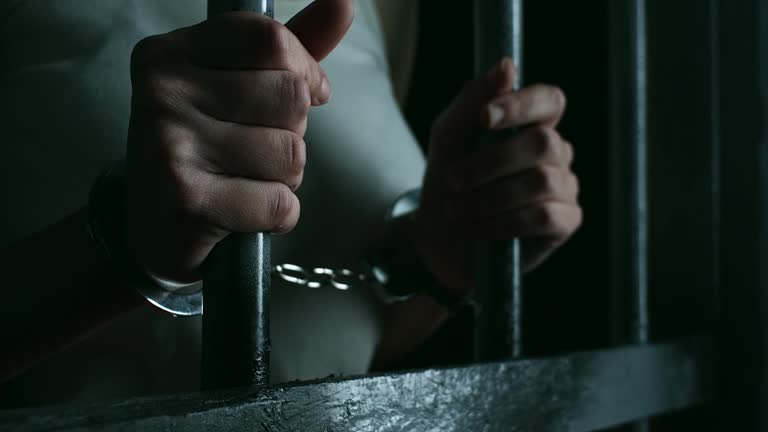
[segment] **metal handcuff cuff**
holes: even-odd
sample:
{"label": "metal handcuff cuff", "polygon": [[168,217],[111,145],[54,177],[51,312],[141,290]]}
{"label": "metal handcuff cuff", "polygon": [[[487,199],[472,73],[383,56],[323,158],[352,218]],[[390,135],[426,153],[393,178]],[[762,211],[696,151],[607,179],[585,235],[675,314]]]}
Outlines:
{"label": "metal handcuff cuff", "polygon": [[[110,261],[117,276],[155,306],[176,316],[194,316],[203,314],[202,281],[189,284],[182,284],[162,279],[141,268],[131,257],[127,250],[123,229],[124,225],[125,201],[124,163],[120,162],[100,176],[92,187],[89,199],[89,220],[86,228],[89,235]],[[315,268],[309,269],[293,264],[280,264],[273,267],[272,276],[287,283],[314,289],[328,287],[344,291],[367,285],[373,287],[378,296],[386,303],[404,301],[424,292],[452,312],[469,303],[467,296],[455,296],[439,288],[432,274],[420,264],[420,260],[397,239],[391,237],[366,254],[364,261],[366,271],[360,274],[347,269]],[[420,190],[412,190],[400,196],[390,208],[387,215],[387,227],[411,217],[420,204]]]}

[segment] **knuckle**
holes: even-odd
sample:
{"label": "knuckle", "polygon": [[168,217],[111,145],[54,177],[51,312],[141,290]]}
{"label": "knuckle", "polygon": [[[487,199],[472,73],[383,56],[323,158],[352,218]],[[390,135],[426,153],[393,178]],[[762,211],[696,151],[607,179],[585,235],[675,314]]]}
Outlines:
{"label": "knuckle", "polygon": [[287,97],[293,106],[293,111],[303,119],[308,115],[311,105],[311,94],[309,86],[306,80],[293,73],[286,73],[283,77],[284,82],[283,83]]}
{"label": "knuckle", "polygon": [[162,37],[156,36],[149,36],[139,41],[134,47],[131,54],[130,63],[130,69],[132,76],[140,74],[147,69],[158,56],[159,48],[163,43]]}
{"label": "knuckle", "polygon": [[159,165],[163,172],[163,176],[167,178],[171,193],[182,213],[189,216],[202,216],[205,208],[206,197],[202,175],[198,168],[196,151],[193,138],[183,129],[172,127],[164,127],[158,132],[159,142],[158,151]]}
{"label": "knuckle", "polygon": [[288,179],[288,186],[295,190],[297,189],[301,182],[306,164],[306,146],[304,140],[297,134],[288,132],[287,137],[287,143],[283,146],[286,152],[285,157]]}
{"label": "knuckle", "polygon": [[153,60],[142,60],[140,65],[132,66],[131,81],[133,95],[132,104],[136,106],[146,108],[152,111],[162,111],[185,106],[195,92],[195,86],[189,79],[176,72],[171,68]]}
{"label": "knuckle", "polygon": [[544,230],[550,232],[557,231],[561,224],[561,220],[560,213],[557,206],[552,203],[543,203],[534,208],[534,222]]}
{"label": "knuckle", "polygon": [[170,126],[164,126],[162,130],[160,139],[169,165],[172,169],[179,169],[196,166],[196,162],[198,159],[196,145],[196,141],[193,135],[186,130],[180,127]]}
{"label": "knuckle", "polygon": [[134,47],[131,53],[129,70],[132,81],[141,81],[157,75],[158,71],[168,67],[169,59],[177,57],[174,53],[173,37],[170,33],[163,35],[156,35],[147,37],[139,41]]}
{"label": "knuckle", "polygon": [[170,183],[172,192],[175,196],[179,210],[181,214],[193,218],[200,218],[205,216],[205,209],[209,207],[206,203],[209,201],[198,173],[189,166],[176,162],[171,162],[169,165]]}
{"label": "knuckle", "polygon": [[532,169],[531,176],[531,189],[543,195],[548,195],[556,191],[557,187],[557,182],[559,177],[559,173],[557,170],[545,165],[538,165]]}
{"label": "knuckle", "polygon": [[564,141],[562,145],[563,145],[563,150],[565,154],[565,161],[566,165],[570,165],[573,163],[575,155],[575,151],[573,146],[570,142]]}
{"label": "knuckle", "polygon": [[578,206],[565,206],[552,202],[548,202],[541,204],[534,208],[534,223],[538,226],[540,231],[545,232],[551,235],[564,236],[569,236],[581,226],[583,219],[583,210]]}
{"label": "knuckle", "polygon": [[273,20],[263,21],[263,32],[262,39],[266,49],[272,57],[280,63],[281,60],[286,60],[288,57],[288,52],[290,49],[290,41],[289,43],[290,34],[289,30],[283,25],[277,21]]}
{"label": "knuckle", "polygon": [[570,173],[569,176],[569,180],[568,180],[572,186],[573,194],[575,198],[578,198],[581,192],[581,187],[579,178],[574,173]]}
{"label": "knuckle", "polygon": [[555,131],[550,128],[538,126],[531,129],[531,133],[533,136],[531,143],[533,148],[532,149],[534,156],[540,159],[545,159],[555,157],[558,152],[558,145],[559,141]]}

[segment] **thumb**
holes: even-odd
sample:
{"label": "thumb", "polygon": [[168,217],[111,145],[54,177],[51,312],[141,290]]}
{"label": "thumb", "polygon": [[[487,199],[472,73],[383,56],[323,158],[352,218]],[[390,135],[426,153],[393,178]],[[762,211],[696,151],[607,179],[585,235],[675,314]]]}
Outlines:
{"label": "thumb", "polygon": [[338,44],[351,26],[354,15],[354,0],[316,0],[293,17],[286,25],[297,37],[308,51],[318,62],[325,58]]}

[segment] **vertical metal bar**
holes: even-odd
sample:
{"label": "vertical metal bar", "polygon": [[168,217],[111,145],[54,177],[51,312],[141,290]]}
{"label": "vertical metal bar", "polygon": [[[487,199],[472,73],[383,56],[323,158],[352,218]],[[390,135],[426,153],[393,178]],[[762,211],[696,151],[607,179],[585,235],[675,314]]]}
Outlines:
{"label": "vertical metal bar", "polygon": [[[203,266],[204,288],[202,383],[204,389],[214,389],[252,385],[266,385],[269,381],[269,362],[270,352],[269,329],[269,297],[271,277],[270,238],[265,233],[252,234],[234,234],[221,241],[212,252]],[[273,17],[273,0],[208,0],[208,17],[230,11],[253,11]]]}
{"label": "vertical metal bar", "polygon": [[613,11],[612,22],[613,98],[613,136],[614,148],[612,172],[613,182],[614,224],[614,283],[618,300],[617,307],[618,317],[617,322],[627,324],[619,329],[617,340],[626,343],[647,343],[649,336],[648,301],[648,222],[647,103],[646,25],[644,0],[611,1]]}
{"label": "vertical metal bar", "polygon": [[[522,296],[519,240],[500,242],[493,242],[481,245],[477,255],[476,276],[476,284],[479,307],[476,315],[475,332],[475,356],[478,361],[497,361],[520,357],[522,353]],[[523,12],[522,0],[475,0],[475,68],[477,76],[482,76],[504,57],[511,57],[518,69],[516,89],[522,81],[522,47],[523,37],[522,16]],[[495,141],[493,136],[485,137],[480,141]]]}
{"label": "vertical metal bar", "polygon": [[274,17],[274,0],[208,0],[208,15],[209,17],[228,12],[239,11],[247,11],[260,13],[270,17]]}
{"label": "vertical metal bar", "polygon": [[631,142],[631,152],[633,156],[632,169],[635,178],[630,188],[631,192],[632,206],[631,222],[633,226],[631,275],[634,280],[632,287],[633,295],[631,329],[631,342],[642,344],[649,342],[648,287],[648,222],[649,218],[648,181],[648,154],[647,77],[646,15],[645,0],[633,0],[630,2],[631,12],[632,50],[633,57],[632,72],[635,85],[633,89],[634,109],[632,115],[631,132],[634,138]]}
{"label": "vertical metal bar", "polygon": [[[614,159],[613,163],[614,239],[614,288],[617,299],[616,305],[618,338],[620,343],[646,344],[649,340],[648,246],[649,226],[648,173],[647,59],[646,0],[621,0],[611,2],[612,14],[612,53],[614,84],[612,95],[614,119],[613,124]],[[635,432],[648,430],[648,422],[641,422],[634,426]]]}

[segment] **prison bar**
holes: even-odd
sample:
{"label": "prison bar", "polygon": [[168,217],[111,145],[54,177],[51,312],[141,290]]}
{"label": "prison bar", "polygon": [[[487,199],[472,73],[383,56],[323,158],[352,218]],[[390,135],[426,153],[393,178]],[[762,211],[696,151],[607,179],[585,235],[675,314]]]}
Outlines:
{"label": "prison bar", "polygon": [[[614,117],[612,135],[614,157],[612,166],[614,218],[613,287],[615,299],[614,320],[616,343],[645,344],[649,342],[648,287],[648,238],[649,234],[648,167],[647,63],[646,5],[645,0],[623,0],[611,2],[612,15],[611,24],[611,53],[613,73],[612,110]],[[631,426],[634,432],[648,431],[648,421],[643,421]]]}
{"label": "prison bar", "polygon": [[612,165],[614,217],[614,248],[613,283],[617,300],[615,322],[617,326],[616,342],[641,344],[648,342],[649,332],[648,303],[648,153],[646,30],[645,0],[624,0],[611,3],[612,11],[612,47],[611,51],[613,75],[612,109],[614,117],[612,123],[613,161]]}
{"label": "prison bar", "polygon": [[[475,276],[478,307],[475,320],[475,359],[482,362],[507,360],[521,357],[523,353],[522,336],[522,317],[521,254],[519,240],[484,243],[480,246],[477,253]],[[478,77],[483,76],[504,57],[511,57],[517,67],[516,90],[522,81],[522,45],[523,39],[522,16],[523,11],[522,0],[474,0],[475,72]],[[480,145],[493,145],[499,135],[491,134],[482,138]]]}
{"label": "prison bar", "polygon": [[[250,234],[232,234],[217,245],[203,265],[204,288],[204,305],[202,339],[202,384],[204,389],[216,389],[254,385],[267,385],[269,381],[270,354],[269,323],[269,300],[271,278],[270,241],[269,235],[262,233]],[[273,0],[208,0],[208,17],[231,11],[252,11],[274,17]]]}

